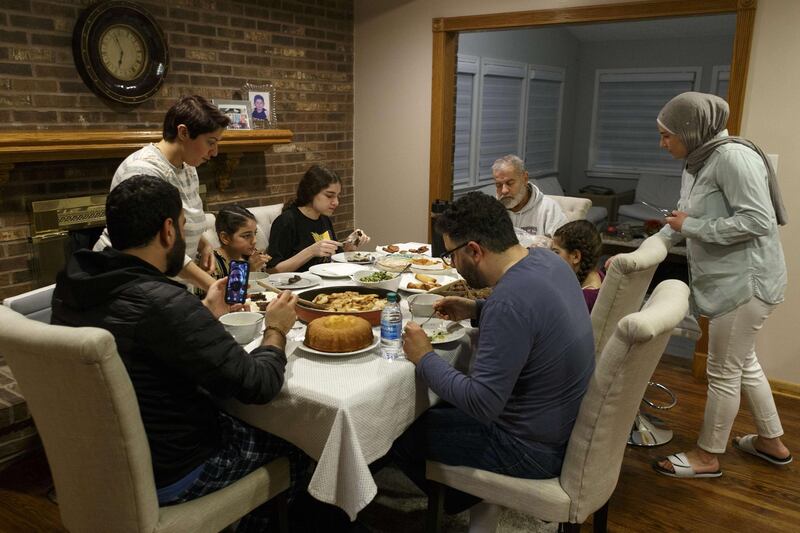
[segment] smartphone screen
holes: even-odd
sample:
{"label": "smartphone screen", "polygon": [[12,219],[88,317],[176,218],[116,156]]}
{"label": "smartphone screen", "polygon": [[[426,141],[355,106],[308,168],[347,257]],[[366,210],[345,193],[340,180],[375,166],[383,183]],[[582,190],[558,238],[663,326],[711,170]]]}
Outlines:
{"label": "smartphone screen", "polygon": [[226,286],[225,297],[225,302],[229,304],[241,304],[245,302],[247,296],[247,292],[249,276],[249,262],[233,260],[230,263],[230,270]]}

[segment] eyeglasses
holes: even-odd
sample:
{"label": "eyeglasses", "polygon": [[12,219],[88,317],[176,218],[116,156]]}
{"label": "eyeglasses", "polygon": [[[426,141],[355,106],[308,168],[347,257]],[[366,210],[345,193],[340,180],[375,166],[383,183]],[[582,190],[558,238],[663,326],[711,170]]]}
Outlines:
{"label": "eyeglasses", "polygon": [[439,255],[439,257],[443,262],[446,266],[451,267],[453,266],[453,254],[458,250],[466,246],[471,242],[475,242],[479,244],[479,241],[468,241],[461,244],[450,250],[446,250],[446,251]]}

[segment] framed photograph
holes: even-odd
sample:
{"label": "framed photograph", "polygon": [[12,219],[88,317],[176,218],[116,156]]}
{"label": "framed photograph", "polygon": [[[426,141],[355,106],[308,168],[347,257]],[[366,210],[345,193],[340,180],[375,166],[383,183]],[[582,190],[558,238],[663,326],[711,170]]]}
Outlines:
{"label": "framed photograph", "polygon": [[251,107],[249,102],[245,100],[212,100],[212,103],[218,107],[221,112],[229,118],[231,122],[227,129],[245,130],[249,130],[253,129],[252,112]]}
{"label": "framed photograph", "polygon": [[259,84],[248,82],[242,87],[242,97],[246,97],[251,107],[251,115],[253,127],[257,129],[264,128],[275,128],[277,123],[275,109],[275,91],[271,82],[267,82]]}

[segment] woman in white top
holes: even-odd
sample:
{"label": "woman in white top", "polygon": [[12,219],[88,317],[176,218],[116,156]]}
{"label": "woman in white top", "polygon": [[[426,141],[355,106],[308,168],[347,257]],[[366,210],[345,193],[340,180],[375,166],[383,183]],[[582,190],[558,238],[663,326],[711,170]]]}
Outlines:
{"label": "woman in white top", "polygon": [[721,475],[719,455],[724,454],[743,391],[755,421],[757,433],[736,437],[732,443],[735,448],[774,464],[788,464],[793,458],[781,439],[783,431],[770,388],[755,353],[755,337],[772,311],[783,299],[786,282],[786,269],[777,227],[786,223],[786,214],[775,175],[767,158],[759,148],[748,140],[727,135],[728,104],[715,95],[689,92],[677,96],[664,106],[657,119],[662,145],[674,158],[686,160],[678,209],[666,218],[666,225],[654,237],[669,246],[685,239],[690,272],[691,306],[694,313],[709,316],[708,394],[703,423],[696,447],[691,451],[671,455],[653,464],[657,472],[674,477],[716,477]]}
{"label": "woman in white top", "polygon": [[[200,95],[183,97],[169,109],[165,116],[161,141],[143,147],[126,158],[119,166],[113,177],[111,185],[112,191],[120,182],[137,175],[149,175],[162,178],[180,190],[186,221],[184,232],[187,254],[184,260],[184,267],[178,275],[184,281],[205,291],[214,281],[212,275],[215,265],[212,245],[201,235],[205,229],[205,216],[199,192],[199,180],[195,167],[207,162],[218,154],[218,145],[230,120]],[[94,247],[97,252],[110,245],[106,229]],[[200,263],[193,261],[197,254]]]}

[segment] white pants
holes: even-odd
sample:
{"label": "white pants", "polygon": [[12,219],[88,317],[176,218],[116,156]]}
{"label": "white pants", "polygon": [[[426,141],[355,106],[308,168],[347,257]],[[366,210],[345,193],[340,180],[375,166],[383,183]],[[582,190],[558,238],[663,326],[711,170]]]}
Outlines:
{"label": "white pants", "polygon": [[781,436],[783,432],[769,384],[756,357],[754,339],[775,306],[754,298],[730,312],[710,320],[709,325],[709,350],[707,364],[708,392],[703,424],[698,441],[698,446],[709,453],[721,453],[725,451],[733,423],[739,409],[741,391],[745,393],[760,436],[770,438]]}

